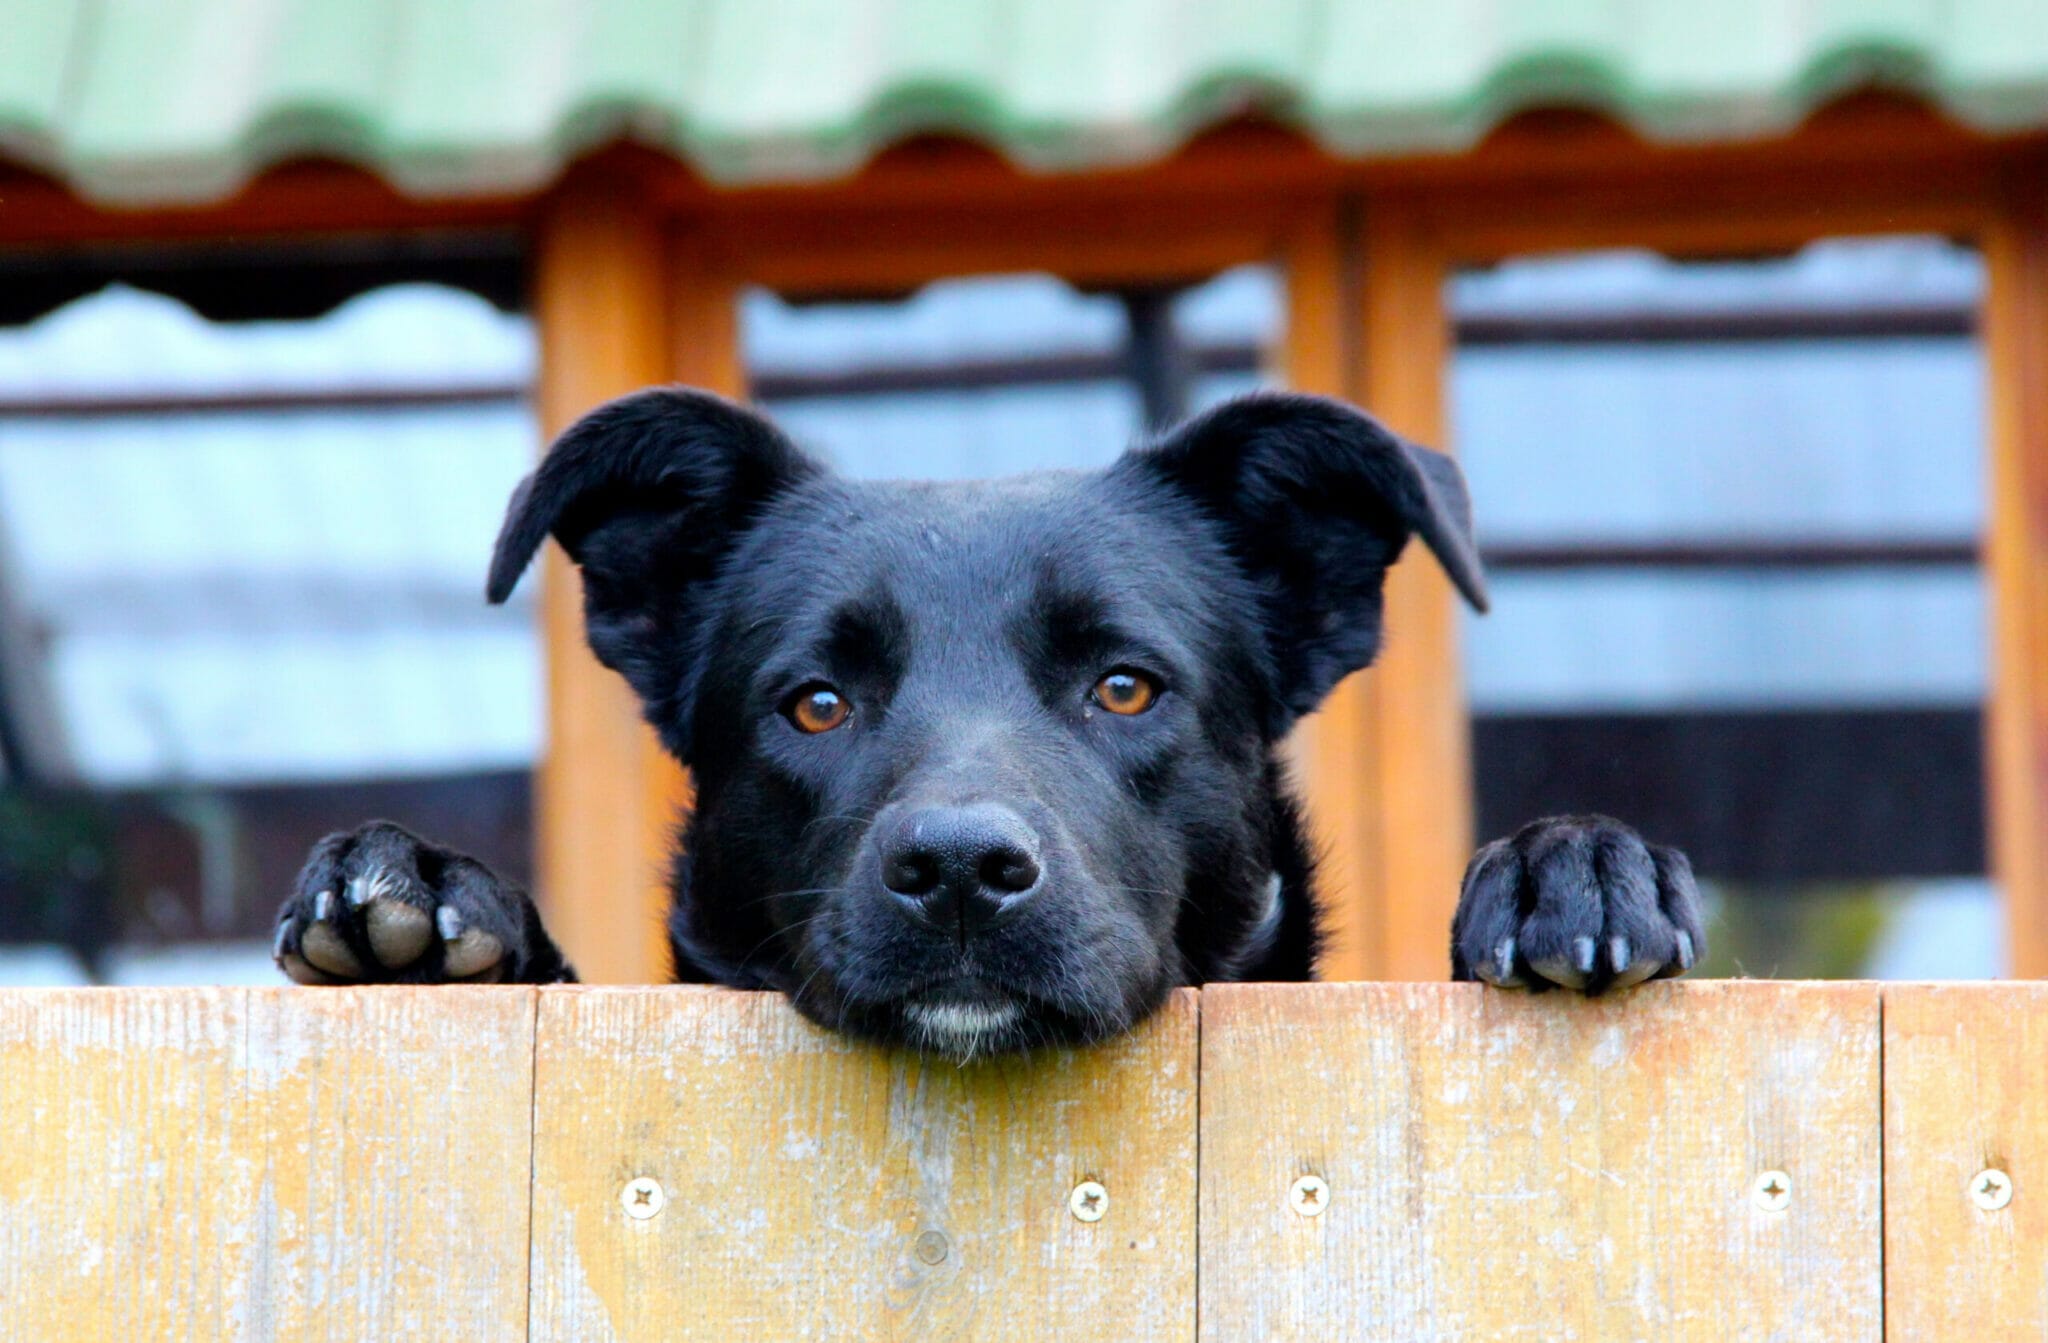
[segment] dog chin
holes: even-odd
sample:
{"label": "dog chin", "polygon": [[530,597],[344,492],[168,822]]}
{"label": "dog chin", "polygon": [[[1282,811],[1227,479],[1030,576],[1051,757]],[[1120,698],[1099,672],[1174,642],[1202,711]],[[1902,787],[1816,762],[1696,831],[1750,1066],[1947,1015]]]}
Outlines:
{"label": "dog chin", "polygon": [[905,1003],[902,1010],[911,1043],[923,1052],[946,1055],[965,1063],[977,1056],[1015,1047],[1019,1043],[1016,1028],[1025,1016],[1022,1006],[1013,1000],[998,1000],[974,1003],[914,1001]]}

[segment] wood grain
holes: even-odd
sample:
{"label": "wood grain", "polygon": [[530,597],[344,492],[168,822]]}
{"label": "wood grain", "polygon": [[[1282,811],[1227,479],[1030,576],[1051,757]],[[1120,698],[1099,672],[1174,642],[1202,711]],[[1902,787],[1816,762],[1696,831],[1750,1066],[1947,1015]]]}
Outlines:
{"label": "wood grain", "polygon": [[[1463,696],[1455,595],[1425,548],[1412,544],[1386,580],[1384,647],[1374,666],[1343,681],[1289,742],[1321,866],[1330,940],[1318,970],[1323,979],[1440,979],[1448,975],[1448,928],[1472,842],[1469,726]],[[1340,202],[1302,216],[1285,249],[1289,318],[1282,369],[1290,386],[1360,403],[1400,432],[1443,447],[1444,387],[1450,340],[1443,290],[1449,276],[1444,257],[1424,218],[1405,200],[1369,200],[1361,207]]]}
{"label": "wood grain", "polygon": [[515,1337],[526,1328],[533,991],[528,989],[65,990],[0,993],[0,1338],[29,1340]]}
{"label": "wood grain", "polygon": [[[1203,993],[1201,1327],[1204,1338],[1870,1340],[1881,1336],[1878,1001],[1875,986],[1720,983],[1653,986],[1603,1002],[1511,995],[1464,985],[1219,986]],[[1794,1197],[1783,1214],[1753,1206],[1752,1180],[1769,1168],[1789,1173]],[[1288,1207],[1289,1185],[1307,1173],[1327,1180],[1328,1211],[1304,1218]]]}
{"label": "wood grain", "polygon": [[[2048,1338],[2048,984],[1889,985],[1884,989],[1886,1308],[1888,1338],[1905,1341],[1967,1339],[1973,1343]],[[1987,1168],[2002,1172],[2012,1180],[2012,1199],[2003,1209],[1983,1210],[1971,1197],[1972,1181]]]}
{"label": "wood grain", "polygon": [[[554,935],[585,982],[653,983],[670,979],[664,926],[669,845],[687,786],[682,769],[663,752],[625,681],[598,662],[585,643],[580,577],[560,550],[544,547],[541,617],[548,673],[548,737],[535,785],[538,897]],[[567,181],[542,215],[533,288],[541,354],[537,392],[542,430],[551,438],[604,400],[675,379],[676,323],[696,311],[678,303],[668,226],[632,175],[592,172]],[[732,339],[730,315],[700,336],[706,342]]]}
{"label": "wood grain", "polygon": [[2048,198],[2038,165],[2012,190],[1985,241],[1987,288],[1985,343],[1990,437],[1990,514],[1986,564],[1991,590],[1993,668],[1986,716],[1992,865],[2007,911],[2013,973],[2027,977],[2048,977]]}
{"label": "wood grain", "polygon": [[[1386,579],[1382,651],[1363,681],[1370,765],[1377,775],[1371,863],[1377,890],[1375,978],[1415,980],[1447,979],[1449,930],[1463,872],[1474,848],[1469,723],[1459,639],[1459,600],[1437,561],[1420,542],[1411,542]],[[1448,261],[1429,221],[1398,199],[1376,199],[1364,204],[1356,384],[1360,402],[1398,433],[1447,452],[1446,387],[1452,340],[1447,306]]]}
{"label": "wood grain", "polygon": [[[1185,991],[1134,1036],[1098,1050],[960,1066],[860,1046],[803,1023],[780,997],[696,990],[542,990],[536,1117],[532,1337],[540,1339],[1046,1338],[1135,1340],[1191,1337],[1195,1302],[1195,996]],[[657,1217],[635,1221],[621,1209],[620,1189],[643,1175],[661,1183],[668,1201]],[[1109,1190],[1108,1215],[1089,1225],[1068,1212],[1069,1192],[1089,1178]]]}
{"label": "wood grain", "polygon": [[0,992],[0,1338],[28,1340],[220,1339],[233,1336],[247,1313],[258,1259],[246,1216],[257,1204],[261,1165],[248,1161],[251,1112],[241,1103],[249,1018],[242,990],[87,990]]}
{"label": "wood grain", "polygon": [[[1379,879],[1377,839],[1383,799],[1373,762],[1373,705],[1363,672],[1346,678],[1291,734],[1287,746],[1293,776],[1298,782],[1311,842],[1318,857],[1318,886],[1327,941],[1316,972],[1323,979],[1350,980],[1378,977],[1383,960],[1379,913],[1387,895]],[[1289,235],[1283,255],[1287,318],[1277,372],[1290,389],[1349,399],[1357,398],[1356,209],[1351,202],[1331,201],[1324,208],[1303,215]]]}

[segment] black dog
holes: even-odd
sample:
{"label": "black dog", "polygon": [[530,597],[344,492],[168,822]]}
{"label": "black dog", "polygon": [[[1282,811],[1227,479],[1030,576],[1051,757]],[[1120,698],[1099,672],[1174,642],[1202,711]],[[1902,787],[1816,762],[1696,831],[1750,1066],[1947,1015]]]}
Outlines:
{"label": "black dog", "polygon": [[[590,647],[633,686],[666,747],[692,769],[697,796],[674,871],[670,933],[678,979],[781,990],[820,1024],[955,1055],[1101,1038],[1132,1026],[1178,984],[1310,978],[1318,946],[1310,855],[1274,749],[1292,725],[1379,648],[1383,575],[1415,533],[1476,607],[1485,603],[1463,479],[1454,464],[1339,402],[1265,394],[1228,403],[1097,473],[1047,473],[983,483],[863,483],[836,478],[750,410],[697,391],[657,388],[603,406],[569,430],[513,497],[488,578],[491,601],[503,601],[549,533],[582,566]],[[1688,970],[1704,943],[1687,861],[1600,817],[1543,820],[1481,851],[1468,871],[1452,935],[1453,974],[1501,985],[1598,990]],[[381,822],[321,842],[280,918],[278,961],[299,982],[565,981],[574,976],[526,897],[474,862]]]}

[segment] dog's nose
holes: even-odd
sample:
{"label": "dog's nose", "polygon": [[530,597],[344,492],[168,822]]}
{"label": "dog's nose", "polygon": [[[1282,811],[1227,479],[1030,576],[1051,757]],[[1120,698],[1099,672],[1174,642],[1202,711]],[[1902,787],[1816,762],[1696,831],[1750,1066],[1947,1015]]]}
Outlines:
{"label": "dog's nose", "polygon": [[1036,836],[1020,816],[997,805],[934,807],[915,811],[898,821],[880,853],[884,885],[926,918],[967,938],[1036,889],[1041,875]]}

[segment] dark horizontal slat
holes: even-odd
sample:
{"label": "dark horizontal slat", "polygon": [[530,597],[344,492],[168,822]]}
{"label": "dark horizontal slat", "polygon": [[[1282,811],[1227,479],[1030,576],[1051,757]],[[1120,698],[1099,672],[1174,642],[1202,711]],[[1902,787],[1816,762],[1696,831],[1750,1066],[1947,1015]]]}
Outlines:
{"label": "dark horizontal slat", "polygon": [[1976,334],[1977,316],[1974,305],[1941,303],[1849,308],[1750,309],[1719,312],[1553,312],[1525,315],[1467,315],[1456,319],[1454,336],[1460,346],[1738,343],[1813,340],[1932,338],[1965,338]]}
{"label": "dark horizontal slat", "polygon": [[1596,811],[1624,819],[1654,839],[1686,849],[1702,875],[1744,881],[1835,881],[1980,875],[1986,868],[1981,714],[1977,710],[1912,708],[1727,711],[1570,715],[1482,715],[1474,722],[1474,770],[1481,837],[1501,836],[1543,815]]}
{"label": "dark horizontal slat", "polygon": [[965,391],[1120,380],[1129,376],[1131,364],[1121,352],[1078,352],[1001,358],[969,359],[930,364],[873,366],[833,371],[756,370],[751,379],[752,395],[763,402],[858,396]]}
{"label": "dark horizontal slat", "polygon": [[1522,544],[1496,544],[1483,548],[1483,560],[1489,569],[1500,572],[1548,572],[1619,568],[1674,570],[1820,570],[1865,567],[1968,567],[1980,562],[1980,545],[1973,539],[1852,540],[1740,539],[1720,541]]}
{"label": "dark horizontal slat", "polygon": [[522,402],[530,391],[525,383],[496,382],[422,387],[372,387],[321,389],[287,388],[218,393],[201,391],[141,394],[71,395],[36,397],[0,397],[0,420],[87,420],[138,417],[212,414],[342,412],[451,407],[503,406]]}

